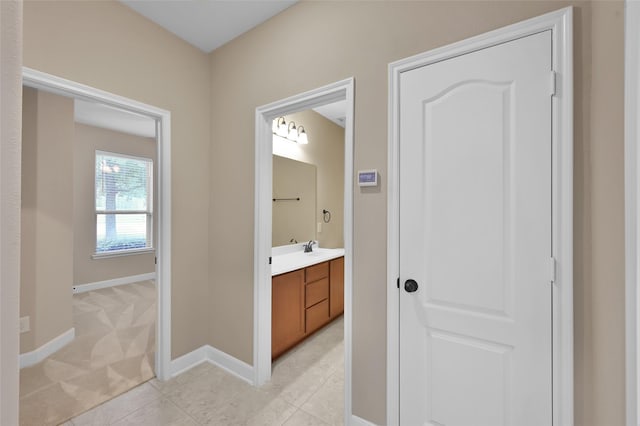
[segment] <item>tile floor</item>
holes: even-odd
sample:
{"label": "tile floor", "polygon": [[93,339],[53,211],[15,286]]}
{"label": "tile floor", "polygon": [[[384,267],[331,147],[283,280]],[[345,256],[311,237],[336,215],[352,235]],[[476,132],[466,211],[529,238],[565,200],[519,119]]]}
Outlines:
{"label": "tile floor", "polygon": [[20,426],[44,426],[55,425],[106,401],[153,378],[153,371],[155,340],[156,290],[152,280],[103,289],[74,295],[72,300],[73,320],[76,336],[71,343],[36,365],[20,370]]}
{"label": "tile floor", "polygon": [[232,425],[266,425],[311,426],[343,425],[344,409],[344,356],[343,333],[344,323],[342,317],[333,322],[275,362],[273,366],[272,380],[261,388],[256,388],[228,373],[208,363],[203,363],[164,383],[153,379],[67,422],[62,426],[137,425],[163,426]]}

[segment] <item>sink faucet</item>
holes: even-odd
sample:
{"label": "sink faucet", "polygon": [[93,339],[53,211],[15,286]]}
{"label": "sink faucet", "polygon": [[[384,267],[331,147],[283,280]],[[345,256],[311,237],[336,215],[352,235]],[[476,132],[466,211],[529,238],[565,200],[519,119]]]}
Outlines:
{"label": "sink faucet", "polygon": [[311,239],[308,243],[304,244],[304,252],[307,253],[312,252],[312,248],[313,244],[317,244],[312,240]]}

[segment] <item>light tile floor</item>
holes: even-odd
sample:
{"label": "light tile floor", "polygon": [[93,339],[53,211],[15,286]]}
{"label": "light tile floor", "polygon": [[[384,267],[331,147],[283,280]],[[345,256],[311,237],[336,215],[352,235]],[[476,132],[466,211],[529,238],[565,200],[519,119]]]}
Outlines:
{"label": "light tile floor", "polygon": [[87,412],[68,421],[64,426],[135,425],[163,426],[229,425],[266,425],[311,426],[343,425],[344,411],[344,369],[343,318],[339,318],[278,360],[274,363],[271,382],[260,388],[255,388],[242,380],[208,363],[203,363],[168,381],[162,382],[154,379]]}

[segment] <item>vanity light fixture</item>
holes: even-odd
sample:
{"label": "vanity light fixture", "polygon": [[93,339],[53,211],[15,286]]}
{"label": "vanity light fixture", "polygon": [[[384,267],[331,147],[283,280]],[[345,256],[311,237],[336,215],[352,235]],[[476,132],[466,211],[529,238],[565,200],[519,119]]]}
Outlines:
{"label": "vanity light fixture", "polygon": [[288,130],[284,117],[279,117],[278,119],[274,120],[273,125],[273,133],[281,137],[287,138],[288,134]]}
{"label": "vanity light fixture", "polygon": [[298,134],[295,122],[291,121],[288,126],[288,139],[294,142],[297,142],[298,138]]}
{"label": "vanity light fixture", "polygon": [[308,144],[308,138],[303,125],[296,126],[295,122],[292,121],[287,124],[284,117],[280,117],[273,120],[272,130],[273,134],[274,134],[290,141],[295,142],[299,144]]}
{"label": "vanity light fixture", "polygon": [[304,126],[300,125],[299,127],[298,125],[297,137],[298,135],[297,142],[299,144],[308,144],[308,140],[306,132],[304,128]]}

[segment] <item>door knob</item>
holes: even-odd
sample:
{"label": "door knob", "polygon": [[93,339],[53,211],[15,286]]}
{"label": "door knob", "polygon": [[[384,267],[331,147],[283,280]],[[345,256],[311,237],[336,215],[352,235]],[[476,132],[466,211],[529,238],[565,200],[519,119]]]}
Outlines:
{"label": "door knob", "polygon": [[404,287],[407,292],[411,293],[417,291],[418,287],[418,283],[414,280],[412,279],[408,279],[410,280],[405,281]]}

